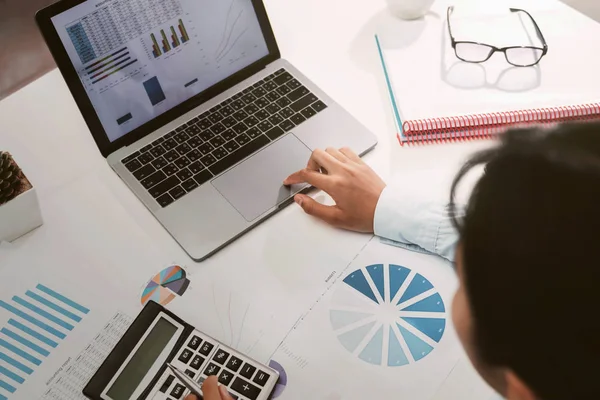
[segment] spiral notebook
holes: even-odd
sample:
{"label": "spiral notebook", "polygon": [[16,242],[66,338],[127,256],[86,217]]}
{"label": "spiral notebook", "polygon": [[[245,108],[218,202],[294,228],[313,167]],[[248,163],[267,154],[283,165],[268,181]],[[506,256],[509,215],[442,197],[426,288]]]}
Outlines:
{"label": "spiral notebook", "polygon": [[535,19],[548,43],[548,52],[536,67],[512,67],[501,53],[496,53],[489,61],[480,64],[464,63],[457,58],[451,45],[446,20],[447,5],[456,6],[450,20],[455,40],[471,40],[501,47],[515,45],[540,45],[532,23],[523,13],[511,13],[508,9],[512,4],[500,1],[492,3],[484,1],[484,6],[461,6],[459,1],[448,3],[438,0],[430,13],[421,20],[411,21],[396,20],[393,24],[381,28],[375,39],[390,99],[399,141],[406,144],[458,141],[496,136],[510,127],[600,118],[600,51],[600,24],[559,2],[552,0],[530,0],[519,3],[519,7],[527,10]]}

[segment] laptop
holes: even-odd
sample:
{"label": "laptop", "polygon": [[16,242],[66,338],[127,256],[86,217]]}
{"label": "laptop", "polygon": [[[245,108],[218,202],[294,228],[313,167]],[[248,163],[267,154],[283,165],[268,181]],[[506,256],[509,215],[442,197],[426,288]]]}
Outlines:
{"label": "laptop", "polygon": [[362,156],[377,144],[376,137],[324,92],[281,56],[262,0],[62,0],[36,13],[37,23],[101,153],[110,166],[190,256],[198,262],[205,259],[292,202],[294,194],[307,189],[306,185],[283,186],[282,182],[289,174],[305,167],[313,149],[347,146]]}

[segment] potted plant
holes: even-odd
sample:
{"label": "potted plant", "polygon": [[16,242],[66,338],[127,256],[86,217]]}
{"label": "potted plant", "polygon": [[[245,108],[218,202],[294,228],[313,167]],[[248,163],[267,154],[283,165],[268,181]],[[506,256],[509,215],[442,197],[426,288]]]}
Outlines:
{"label": "potted plant", "polygon": [[43,223],[37,195],[34,188],[12,157],[9,153],[0,151],[0,241],[12,241],[38,227]]}

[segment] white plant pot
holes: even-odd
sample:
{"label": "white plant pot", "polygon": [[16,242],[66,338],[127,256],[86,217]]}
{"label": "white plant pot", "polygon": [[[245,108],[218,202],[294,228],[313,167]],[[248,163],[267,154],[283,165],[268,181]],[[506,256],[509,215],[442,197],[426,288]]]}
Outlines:
{"label": "white plant pot", "polygon": [[37,195],[34,187],[22,193],[8,202],[0,206],[0,241],[12,241],[20,237],[42,225],[43,221]]}

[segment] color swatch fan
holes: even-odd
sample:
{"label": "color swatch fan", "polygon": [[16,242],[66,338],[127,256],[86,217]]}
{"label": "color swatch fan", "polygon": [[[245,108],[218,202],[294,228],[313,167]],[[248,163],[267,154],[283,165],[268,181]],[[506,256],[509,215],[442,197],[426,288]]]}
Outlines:
{"label": "color swatch fan", "polygon": [[417,362],[432,352],[442,338],[446,324],[445,306],[441,296],[428,279],[408,268],[396,265],[375,264],[355,271],[347,275],[333,297],[330,312],[330,321],[333,329],[341,344],[354,355],[367,363],[391,367],[401,366]]}
{"label": "color swatch fan", "polygon": [[178,296],[182,296],[189,286],[190,282],[186,277],[186,273],[184,269],[179,266],[175,265],[163,270],[152,278],[143,291],[141,298],[141,303],[143,306],[149,301],[154,301],[164,306],[165,306]]}

